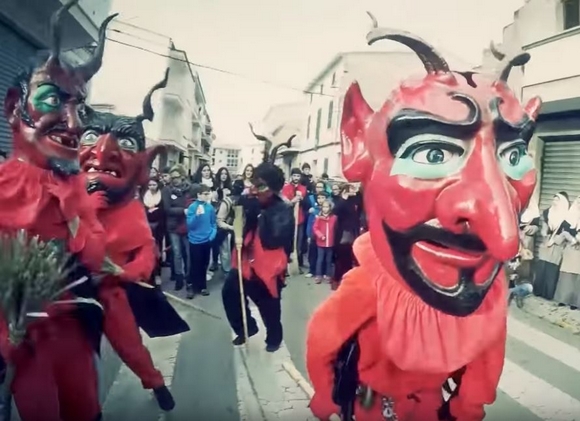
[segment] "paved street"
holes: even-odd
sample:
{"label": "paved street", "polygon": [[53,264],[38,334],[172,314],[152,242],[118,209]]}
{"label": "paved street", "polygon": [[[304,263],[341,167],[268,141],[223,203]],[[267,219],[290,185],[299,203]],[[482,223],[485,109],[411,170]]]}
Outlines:
{"label": "paved street", "polygon": [[[304,362],[304,339],[306,322],[317,303],[330,293],[328,285],[315,285],[311,279],[292,278],[283,293],[283,313],[286,345],[274,355],[264,352],[263,335],[252,338],[249,348],[234,348],[231,344],[232,335],[221,307],[220,283],[218,279],[210,282],[211,295],[190,301],[198,310],[176,303],[176,307],[189,322],[192,331],[177,338],[146,340],[156,362],[166,377],[176,398],[177,407],[171,414],[160,415],[152,396],[142,389],[137,378],[123,366],[109,350],[104,351],[103,370],[103,397],[105,401],[105,420],[150,421],[161,419],[180,421],[194,419],[205,420],[312,419],[306,408],[308,398],[293,379],[301,375],[306,378]],[[580,336],[547,321],[513,308],[510,315],[506,362],[496,403],[488,409],[486,419],[496,421],[534,421],[539,420],[562,421],[580,420]],[[296,372],[291,377],[287,371]]]}

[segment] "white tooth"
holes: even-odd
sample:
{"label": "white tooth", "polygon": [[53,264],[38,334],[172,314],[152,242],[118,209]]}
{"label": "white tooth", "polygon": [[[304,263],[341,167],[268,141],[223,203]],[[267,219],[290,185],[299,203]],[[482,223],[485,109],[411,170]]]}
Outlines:
{"label": "white tooth", "polygon": [[112,174],[114,177],[118,177],[118,174],[117,173],[113,171]]}
{"label": "white tooth", "polygon": [[89,168],[88,172],[91,173],[97,172],[96,171],[96,169],[91,167],[92,168]]}

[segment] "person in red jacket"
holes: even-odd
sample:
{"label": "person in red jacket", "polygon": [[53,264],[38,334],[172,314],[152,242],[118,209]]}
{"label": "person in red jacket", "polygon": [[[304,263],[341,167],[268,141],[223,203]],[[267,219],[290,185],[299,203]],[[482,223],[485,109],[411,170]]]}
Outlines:
{"label": "person in red jacket", "polygon": [[188,326],[165,299],[161,292],[148,283],[159,253],[147,221],[144,208],[136,193],[139,186],[147,182],[151,164],[160,151],[160,147],[145,148],[145,137],[142,121],[154,119],[150,96],[157,90],[167,85],[168,71],[164,80],[153,87],[144,100],[142,115],[135,117],[120,116],[95,111],[88,107],[84,115],[85,130],[81,140],[80,164],[86,177],[87,189],[93,199],[98,217],[106,231],[106,251],[116,270],[114,274],[103,278],[99,287],[99,299],[104,308],[104,333],[115,351],[126,365],[141,379],[144,388],[152,389],[161,409],[167,411],[172,410],[175,405],[172,395],[166,386],[162,375],[154,366],[150,353],[144,345],[139,330],[139,326],[151,337],[175,335],[188,330]]}
{"label": "person in red jacket", "polygon": [[[93,211],[79,169],[78,155],[81,124],[78,117],[83,110],[87,83],[100,68],[103,54],[106,26],[113,16],[104,21],[99,32],[99,44],[91,60],[79,66],[74,65],[60,55],[60,28],[62,18],[77,1],[68,1],[53,16],[51,21],[52,43],[50,52],[41,52],[8,88],[4,102],[5,115],[12,131],[13,139],[12,156],[0,166],[0,233],[9,235],[20,230],[25,230],[29,236],[38,236],[42,241],[55,243],[74,256],[76,268],[68,279],[73,284],[79,271],[100,272],[105,258],[104,232]],[[0,317],[0,351],[3,359],[15,367],[15,378],[10,386],[21,421],[95,421],[101,417],[94,358],[98,344],[90,340],[95,337],[100,338],[101,309],[76,298],[90,291],[90,285],[83,291],[75,287],[62,299],[80,303],[75,305],[54,304],[45,309],[49,317],[30,322],[23,342],[17,346],[12,344],[5,314]]]}
{"label": "person in red jacket", "polygon": [[[415,51],[427,70],[426,77],[405,80],[375,112],[369,107],[355,81],[345,95],[341,124],[343,173],[350,182],[361,182],[364,188],[364,203],[370,230],[355,241],[354,250],[360,265],[346,273],[338,290],[315,311],[308,325],[306,365],[315,393],[309,406],[316,417],[324,421],[339,413],[344,420],[370,421],[387,420],[416,421],[483,421],[485,405],[493,404],[504,362],[506,341],[507,293],[503,263],[517,254],[519,247],[518,215],[526,206],[535,187],[536,173],[528,148],[542,101],[535,97],[522,106],[506,82],[512,67],[524,65],[531,57],[526,52],[507,57],[496,51],[496,57],[505,59],[497,76],[451,71],[443,57],[426,42],[409,33],[380,27],[376,24],[367,37],[369,44],[386,38],[403,43]],[[456,385],[450,397],[442,397],[442,387],[451,377]]]}
{"label": "person in red jacket", "polygon": [[[254,169],[250,194],[240,197],[240,203],[244,208],[245,220],[243,236],[244,240],[242,251],[242,268],[238,268],[236,250],[231,254],[234,264],[224,283],[222,290],[223,305],[229,322],[237,336],[233,341],[233,345],[241,345],[245,343],[239,283],[238,270],[242,271],[245,295],[254,301],[259,310],[266,328],[266,351],[271,352],[278,350],[283,340],[283,330],[281,320],[281,291],[288,260],[287,256],[292,244],[295,224],[292,208],[280,196],[280,192],[284,185],[284,172],[272,163],[277,153],[276,146],[270,156],[270,161],[263,162]],[[251,314],[246,297],[245,302],[249,337],[258,333],[258,326]],[[259,207],[253,205],[257,200]]]}
{"label": "person in red jacket", "polygon": [[332,205],[330,201],[326,200],[321,206],[320,214],[315,219],[313,227],[313,233],[317,248],[317,254],[315,274],[315,283],[320,284],[323,280],[330,281],[332,269],[335,231],[337,216],[332,214]]}
{"label": "person in red jacket", "polygon": [[302,177],[302,171],[298,168],[293,168],[291,171],[291,175],[290,182],[285,184],[281,193],[291,204],[300,206],[298,214],[297,227],[297,239],[296,244],[298,249],[296,253],[298,261],[298,265],[300,269],[300,273],[303,273],[304,263],[304,255],[307,251],[304,245],[305,225],[306,215],[310,206],[308,202],[306,187],[301,183]]}

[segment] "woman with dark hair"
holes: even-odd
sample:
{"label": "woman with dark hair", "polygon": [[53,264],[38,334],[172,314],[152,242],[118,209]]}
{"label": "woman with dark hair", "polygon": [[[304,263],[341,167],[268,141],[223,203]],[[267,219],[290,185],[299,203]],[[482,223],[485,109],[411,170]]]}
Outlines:
{"label": "woman with dark hair", "polygon": [[250,188],[252,185],[251,179],[252,179],[254,172],[254,166],[251,164],[247,164],[244,169],[241,180],[236,180],[233,184],[233,188],[232,195],[235,199],[239,199],[243,192]]}
{"label": "woman with dark hair", "polygon": [[198,168],[192,177],[192,182],[195,184],[200,184],[205,185],[210,188],[210,190],[214,191],[216,190],[215,186],[216,184],[214,176],[211,169],[210,165],[206,163],[202,163]]}
{"label": "woman with dark hair", "polygon": [[225,167],[221,167],[217,172],[215,178],[215,189],[216,187],[218,201],[220,201],[225,197],[232,195],[232,179],[228,169]]}
{"label": "woman with dark hair", "polygon": [[353,246],[354,240],[360,235],[360,213],[362,202],[360,194],[355,191],[354,187],[349,184],[343,184],[340,189],[340,194],[334,198],[334,207],[333,212],[337,217],[335,228],[335,267],[334,278],[332,284],[333,289],[337,288],[343,276],[351,269],[355,266],[355,257],[353,251]]}
{"label": "woman with dark hair", "polygon": [[162,196],[161,192],[162,184],[158,177],[151,177],[148,184],[148,188],[143,195],[143,203],[146,211],[147,219],[157,246],[159,254],[158,258],[158,262],[152,275],[155,279],[156,284],[160,285],[161,281],[161,258],[163,247],[163,240],[165,236],[165,227],[164,223],[165,216],[163,210]]}

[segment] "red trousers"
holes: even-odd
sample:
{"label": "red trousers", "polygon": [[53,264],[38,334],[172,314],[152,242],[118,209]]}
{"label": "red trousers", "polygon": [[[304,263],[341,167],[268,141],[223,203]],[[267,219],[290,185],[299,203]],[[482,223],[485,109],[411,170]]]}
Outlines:
{"label": "red trousers", "polygon": [[95,354],[80,323],[71,315],[61,315],[45,321],[35,327],[33,349],[20,351],[15,363],[16,373],[12,386],[12,393],[22,421],[95,421],[100,411],[98,391],[98,379],[95,364]]}
{"label": "red trousers", "polygon": [[112,347],[121,359],[140,379],[145,389],[152,389],[162,387],[165,383],[162,375],[155,367],[148,349],[144,345],[125,291],[122,287],[105,285],[100,289],[99,294],[100,301],[104,308],[104,333]]}

